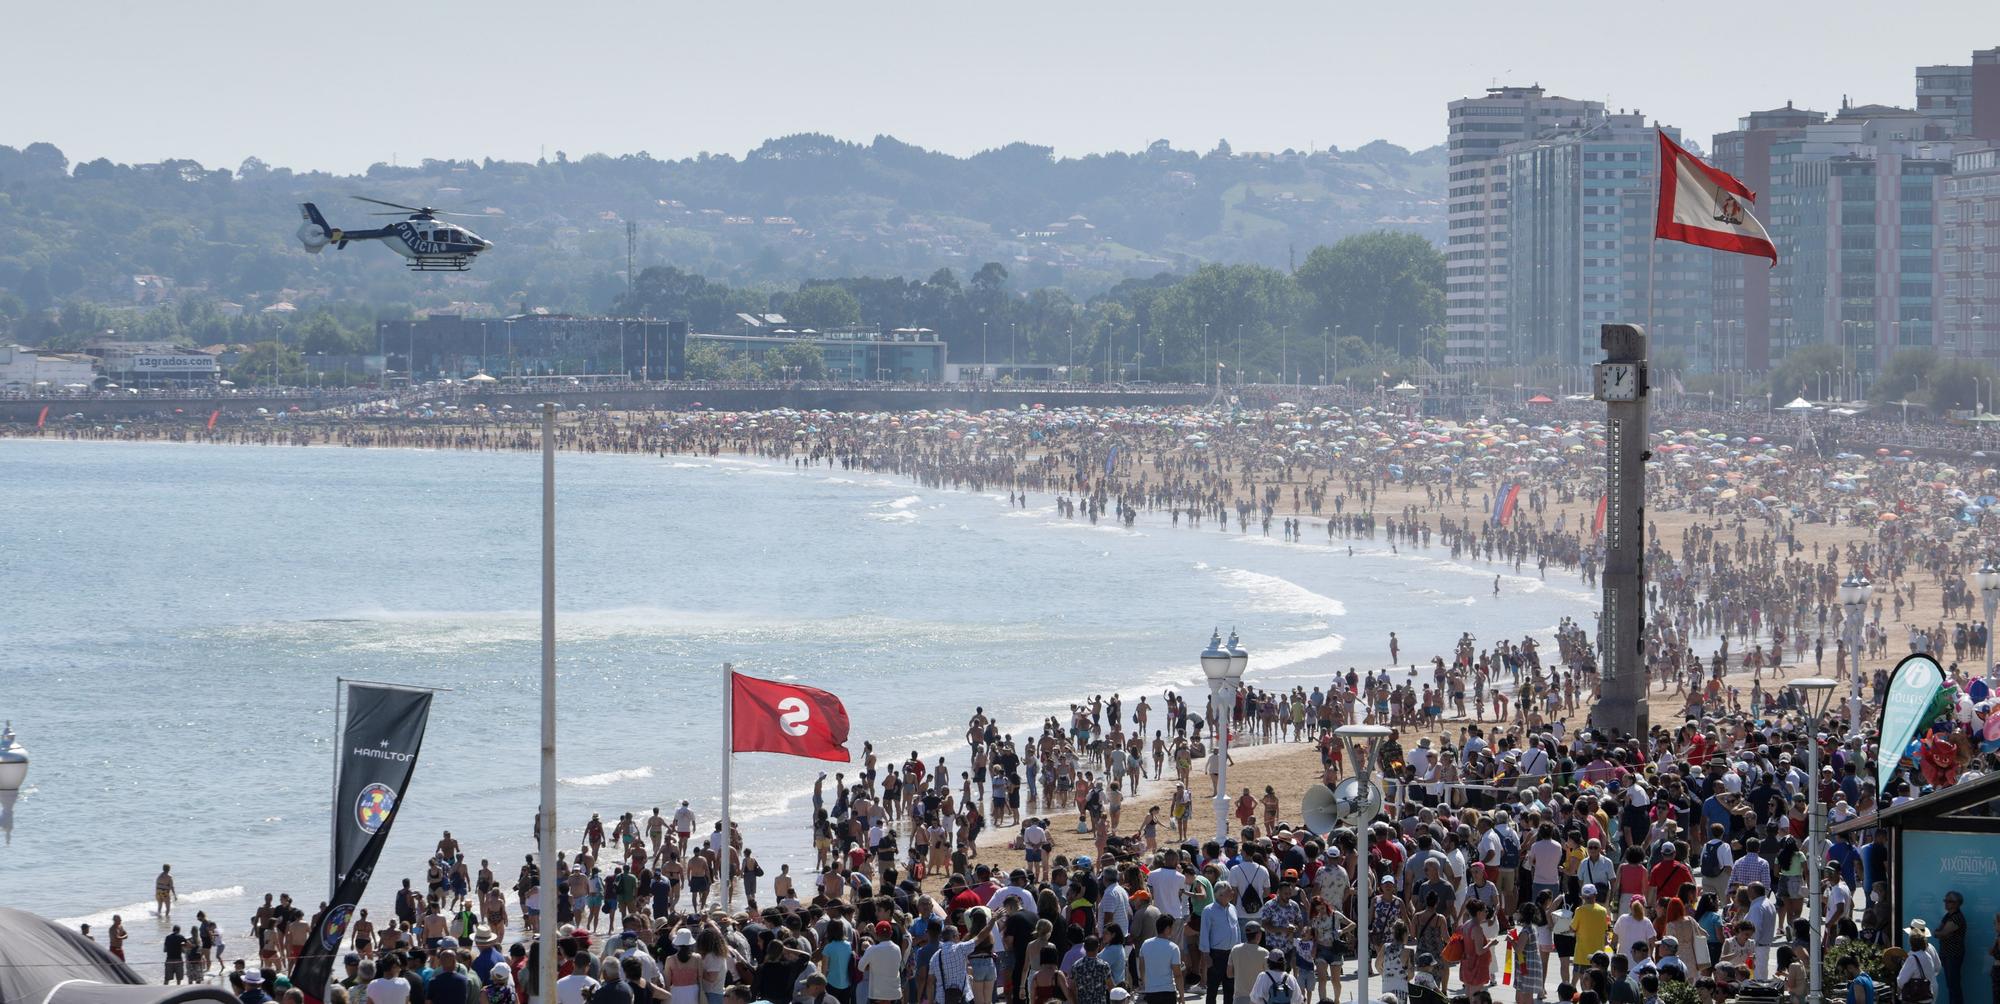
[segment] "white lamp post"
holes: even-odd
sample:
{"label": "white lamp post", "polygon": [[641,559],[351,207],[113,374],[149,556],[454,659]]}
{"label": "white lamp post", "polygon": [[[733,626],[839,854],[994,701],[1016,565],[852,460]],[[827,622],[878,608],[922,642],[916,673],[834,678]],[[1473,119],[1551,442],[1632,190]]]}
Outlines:
{"label": "white lamp post", "polygon": [[1216,717],[1214,736],[1216,744],[1215,795],[1216,839],[1219,844],[1228,838],[1227,811],[1229,799],[1226,778],[1228,759],[1228,739],[1235,692],[1247,667],[1248,653],[1240,645],[1233,630],[1227,648],[1223,646],[1218,630],[1212,633],[1210,645],[1200,654],[1200,661],[1211,690],[1211,705]]}
{"label": "white lamp post", "polygon": [[1792,681],[1789,685],[1797,694],[1805,720],[1804,728],[1808,763],[1809,828],[1806,857],[1809,886],[1808,910],[1811,920],[1809,930],[1809,985],[1806,1004],[1822,1004],[1823,970],[1822,954],[1824,865],[1826,860],[1824,828],[1819,791],[1820,753],[1818,734],[1837,682],[1831,679],[1814,677]]}
{"label": "white lamp post", "polygon": [[[1975,580],[1984,604],[1985,626],[1989,647],[1991,643],[1991,634],[1996,614],[1996,609],[2000,609],[2000,567],[1996,567],[1994,560],[1989,557],[1975,575]],[[1993,663],[1990,650],[1983,655],[1982,676],[1986,675],[1986,671]]]}
{"label": "white lamp post", "polygon": [[[1367,916],[1372,909],[1373,890],[1369,880],[1369,860],[1372,819],[1356,820],[1356,874],[1353,886],[1355,890],[1356,970],[1356,992],[1353,999],[1359,1004],[1368,1004],[1370,965]],[[1373,803],[1368,792],[1377,748],[1380,742],[1393,734],[1387,726],[1350,724],[1338,727],[1335,731],[1355,772],[1358,803],[1365,806]]]}
{"label": "white lamp post", "polygon": [[1851,686],[1849,725],[1850,734],[1858,737],[1861,733],[1862,697],[1860,646],[1867,605],[1872,593],[1872,586],[1868,579],[1852,572],[1840,585],[1837,596],[1847,615],[1843,623],[1843,633],[1849,659]]}
{"label": "white lamp post", "polygon": [[29,763],[27,752],[17,741],[9,721],[0,728],[0,792],[16,792],[24,785]]}

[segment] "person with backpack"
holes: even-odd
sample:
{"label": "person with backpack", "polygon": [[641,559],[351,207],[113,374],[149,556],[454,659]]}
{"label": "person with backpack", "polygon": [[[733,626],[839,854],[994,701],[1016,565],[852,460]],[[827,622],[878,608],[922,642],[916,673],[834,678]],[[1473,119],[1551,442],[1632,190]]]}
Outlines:
{"label": "person with backpack", "polygon": [[1296,979],[1288,970],[1288,958],[1286,952],[1274,949],[1267,952],[1265,970],[1257,976],[1249,994],[1250,1004],[1304,1004],[1303,992]]}
{"label": "person with backpack", "polygon": [[1699,862],[1699,873],[1702,891],[1720,897],[1726,894],[1735,859],[1722,824],[1714,823],[1709,826],[1709,839],[1703,846]]}

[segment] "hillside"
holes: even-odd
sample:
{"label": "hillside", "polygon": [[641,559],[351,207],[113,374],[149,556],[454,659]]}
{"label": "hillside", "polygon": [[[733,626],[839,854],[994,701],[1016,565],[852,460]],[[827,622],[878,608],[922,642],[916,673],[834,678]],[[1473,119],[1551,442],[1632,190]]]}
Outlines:
{"label": "hillside", "polygon": [[[74,164],[48,143],[0,152],[0,295],[31,311],[79,298],[113,305],[201,297],[255,306],[285,300],[503,309],[522,302],[580,312],[607,310],[625,289],[626,222],[636,223],[639,267],[666,265],[739,286],[796,283],[800,278],[858,275],[924,277],[945,266],[967,275],[989,260],[1004,263],[1019,288],[1057,287],[1084,298],[1125,280],[1217,262],[1286,266],[1313,248],[1355,234],[1390,228],[1443,239],[1444,155],[1440,147],[1414,153],[1380,142],[1350,151],[1266,154],[1177,151],[1162,142],[1140,152],[1056,159],[1049,148],[1017,143],[961,159],[881,137],[862,145],[815,134],[773,139],[742,157],[709,154],[671,162],[639,154],[552,158],[538,163],[430,159],[417,166],[376,165],[360,177],[270,167],[253,158],[231,171],[182,160],[131,166],[101,160]],[[337,226],[374,225],[356,194],[479,213],[469,225],[499,246],[465,275],[407,275],[389,250],[363,245],[310,257],[293,240],[299,201],[316,200]]]}

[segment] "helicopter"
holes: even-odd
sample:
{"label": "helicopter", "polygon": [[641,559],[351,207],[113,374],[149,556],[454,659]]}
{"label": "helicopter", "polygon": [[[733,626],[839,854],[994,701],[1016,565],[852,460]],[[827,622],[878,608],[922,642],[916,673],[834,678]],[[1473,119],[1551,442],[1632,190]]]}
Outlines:
{"label": "helicopter", "polygon": [[390,207],[398,211],[371,213],[377,216],[408,216],[403,220],[379,228],[364,230],[344,230],[330,225],[314,203],[301,203],[302,223],[296,234],[307,252],[316,254],[329,244],[342,249],[352,240],[378,240],[406,258],[408,267],[414,271],[464,271],[469,269],[476,255],[493,247],[493,243],[480,237],[463,227],[437,221],[440,216],[472,217],[477,214],[446,212],[429,207],[412,207],[361,196],[350,196],[357,200]]}

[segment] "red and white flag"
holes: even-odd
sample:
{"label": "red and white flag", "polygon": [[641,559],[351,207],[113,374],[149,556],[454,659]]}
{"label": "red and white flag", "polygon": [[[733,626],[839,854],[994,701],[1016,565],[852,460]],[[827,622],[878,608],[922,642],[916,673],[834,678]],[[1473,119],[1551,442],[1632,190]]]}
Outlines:
{"label": "red and white flag", "polygon": [[771,752],[844,763],[852,760],[846,746],[850,722],[841,700],[823,690],[732,674],[732,752]]}
{"label": "red and white flag", "polygon": [[1749,210],[1757,195],[1736,178],[1701,161],[1660,132],[1659,186],[1655,237],[1741,254],[1768,257],[1774,267],[1779,257],[1767,231]]}

